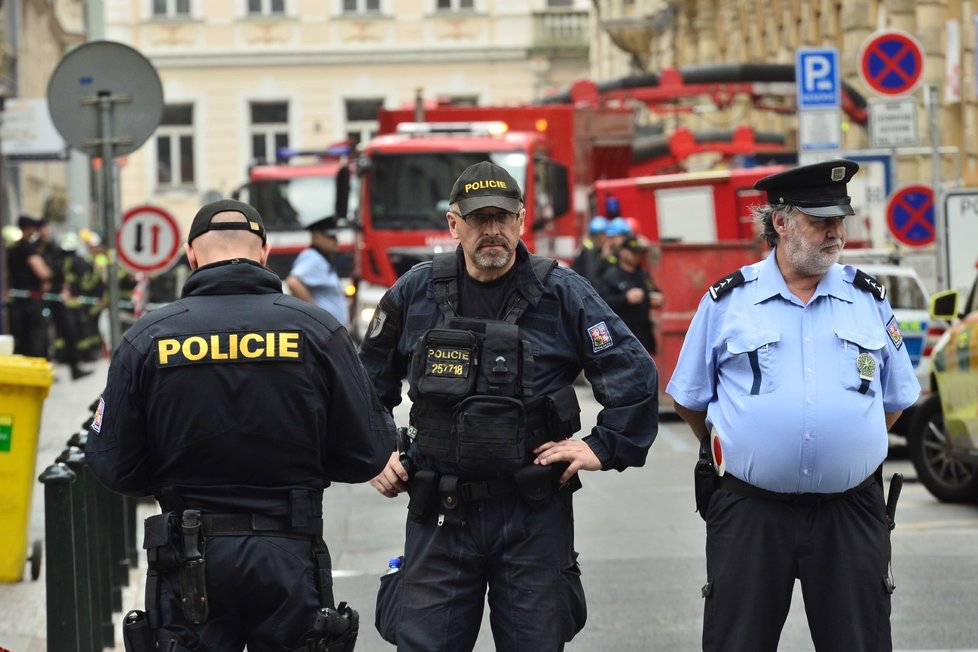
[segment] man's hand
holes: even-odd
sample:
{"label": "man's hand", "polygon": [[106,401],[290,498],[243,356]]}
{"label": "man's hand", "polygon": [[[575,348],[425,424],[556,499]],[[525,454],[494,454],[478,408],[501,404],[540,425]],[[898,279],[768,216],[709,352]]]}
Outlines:
{"label": "man's hand", "polygon": [[537,456],[533,463],[544,465],[561,462],[568,462],[568,468],[564,471],[559,480],[561,484],[568,482],[574,474],[581,470],[597,471],[602,469],[601,463],[591,448],[584,441],[576,439],[566,439],[559,442],[550,441],[541,445],[533,451]]}
{"label": "man's hand", "polygon": [[394,497],[407,490],[407,483],[409,479],[408,473],[399,460],[399,455],[397,451],[394,451],[383,471],[374,478],[369,481],[369,484],[386,497]]}

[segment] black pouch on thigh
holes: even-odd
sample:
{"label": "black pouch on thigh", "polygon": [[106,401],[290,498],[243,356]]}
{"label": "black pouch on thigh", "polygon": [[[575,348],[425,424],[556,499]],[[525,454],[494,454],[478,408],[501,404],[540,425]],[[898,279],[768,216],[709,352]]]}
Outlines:
{"label": "black pouch on thigh", "polygon": [[560,635],[563,642],[570,642],[576,634],[582,630],[586,623],[587,617],[587,606],[583,586],[581,580],[581,570],[577,561],[578,553],[574,551],[572,565],[562,570],[561,579],[561,613],[558,614]]}
{"label": "black pouch on thigh", "polygon": [[380,578],[380,586],[377,596],[375,610],[375,627],[382,638],[389,643],[397,645],[397,626],[400,614],[401,598],[401,578],[403,571],[404,561],[402,556],[400,570],[387,573]]}
{"label": "black pouch on thigh", "polygon": [[525,415],[522,402],[511,398],[492,396],[474,396],[464,400],[456,407],[454,425],[457,449],[457,464],[462,472],[479,476],[506,475],[513,474],[522,467],[525,455]]}

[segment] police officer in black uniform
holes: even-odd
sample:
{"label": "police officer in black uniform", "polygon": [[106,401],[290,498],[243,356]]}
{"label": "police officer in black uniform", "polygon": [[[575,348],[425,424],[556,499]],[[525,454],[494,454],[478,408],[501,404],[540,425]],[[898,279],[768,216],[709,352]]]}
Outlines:
{"label": "police officer in black uniform", "polygon": [[[525,218],[522,193],[515,179],[502,167],[484,161],[464,169],[451,191],[448,227],[461,246],[409,270],[382,298],[361,347],[361,358],[385,405],[391,408],[401,401],[401,379],[410,377],[411,416],[402,458],[395,454],[372,484],[387,497],[410,491],[405,548],[399,578],[400,599],[389,600],[383,588],[378,601],[378,629],[403,652],[458,652],[472,649],[479,631],[487,592],[496,651],[550,652],[560,650],[584,625],[586,610],[573,538],[572,491],[579,486],[578,472],[642,466],[657,431],[657,373],[654,363],[628,329],[583,278],[551,259],[531,255],[520,240]],[[573,382],[582,368],[602,409],[588,437],[570,438],[582,426]]]}
{"label": "police officer in black uniform", "polygon": [[280,278],[263,266],[269,253],[261,217],[252,206],[228,199],[204,205],[194,218],[185,248],[193,273],[186,282],[181,299],[143,317],[128,330],[111,363],[108,380],[87,440],[86,461],[97,478],[111,489],[132,496],[155,495],[163,513],[147,519],[144,543],[148,558],[146,619],[160,650],[274,651],[304,649],[322,633],[312,631],[317,614],[340,615],[351,625],[353,613],[333,604],[328,553],[322,539],[322,490],[332,482],[360,483],[377,475],[394,447],[394,428],[388,412],[378,403],[346,330],[328,312],[282,293]]}
{"label": "police officer in black uniform", "polygon": [[49,325],[44,313],[45,305],[43,294],[51,291],[53,272],[38,249],[38,236],[44,221],[22,214],[16,222],[22,234],[21,239],[11,246],[7,253],[7,263],[9,274],[8,284],[12,295],[9,306],[10,329],[14,339],[15,353],[27,356],[47,358],[49,351]]}

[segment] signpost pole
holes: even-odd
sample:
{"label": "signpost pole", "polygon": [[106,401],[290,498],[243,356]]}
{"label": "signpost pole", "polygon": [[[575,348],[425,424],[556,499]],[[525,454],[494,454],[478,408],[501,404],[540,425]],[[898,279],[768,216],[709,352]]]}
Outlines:
{"label": "signpost pole", "polygon": [[102,218],[103,238],[107,260],[109,300],[110,349],[114,352],[121,340],[120,313],[119,301],[120,297],[117,255],[115,240],[116,226],[115,185],[115,170],[113,149],[112,100],[110,91],[100,91],[98,95],[98,108],[100,120],[101,152],[102,163],[101,168],[102,191],[100,195],[99,207]]}
{"label": "signpost pole", "polygon": [[938,122],[938,91],[936,85],[927,85],[925,89],[925,103],[928,115],[929,129],[931,143],[932,185],[934,199],[934,220],[937,256],[937,280],[938,290],[949,289],[949,276],[947,246],[947,231],[944,215],[942,196],[942,176],[940,146],[940,136]]}

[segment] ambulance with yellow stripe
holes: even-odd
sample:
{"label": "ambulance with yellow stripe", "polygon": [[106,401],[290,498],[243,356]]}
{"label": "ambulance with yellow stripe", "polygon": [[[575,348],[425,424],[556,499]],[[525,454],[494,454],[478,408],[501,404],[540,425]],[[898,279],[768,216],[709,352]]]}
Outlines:
{"label": "ambulance with yellow stripe", "polygon": [[909,453],[920,480],[935,497],[946,502],[978,502],[978,276],[961,309],[960,294],[956,289],[937,293],[931,298],[930,314],[932,318],[949,320],[953,322],[937,342],[929,358],[930,367],[928,380],[930,395],[917,406],[908,437]]}

